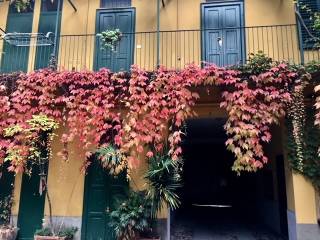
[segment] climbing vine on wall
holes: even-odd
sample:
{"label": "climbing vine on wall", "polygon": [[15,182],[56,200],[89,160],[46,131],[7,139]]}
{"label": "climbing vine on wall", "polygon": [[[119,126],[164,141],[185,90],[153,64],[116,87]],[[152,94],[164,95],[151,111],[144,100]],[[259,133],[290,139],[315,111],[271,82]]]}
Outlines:
{"label": "climbing vine on wall", "polygon": [[[236,171],[254,171],[262,167],[268,161],[263,151],[263,145],[271,140],[270,126],[284,116],[286,107],[291,100],[289,86],[297,79],[297,74],[285,64],[274,64],[263,55],[251,58],[247,66],[235,69],[224,69],[212,65],[202,68],[195,65],[190,65],[179,71],[170,71],[162,67],[154,72],[147,72],[134,65],[129,73],[122,72],[112,73],[105,68],[97,72],[85,71],[78,72],[62,71],[56,71],[45,69],[30,73],[17,75],[16,88],[11,94],[5,94],[3,84],[0,103],[3,107],[0,123],[3,129],[15,125],[23,125],[35,115],[44,115],[58,123],[63,133],[60,139],[64,147],[60,152],[61,159],[68,160],[68,143],[77,142],[81,148],[85,149],[88,158],[92,153],[92,149],[111,146],[130,169],[139,165],[141,159],[145,157],[152,157],[156,152],[160,152],[164,146],[168,146],[168,154],[174,160],[180,159],[182,152],[180,145],[183,133],[182,126],[187,118],[196,116],[192,109],[200,95],[194,90],[194,86],[204,85],[210,88],[218,87],[223,89],[221,108],[225,108],[228,114],[228,118],[225,128],[229,138],[226,144],[228,149],[234,153],[236,158],[233,168]],[[2,151],[2,160],[8,153],[8,145],[15,142],[1,132],[0,143]],[[12,170],[19,171],[25,167],[26,159],[17,161],[12,159]],[[111,166],[104,162],[103,166]],[[85,161],[84,168],[89,163]]]}
{"label": "climbing vine on wall", "polygon": [[269,161],[263,150],[263,144],[270,142],[271,138],[270,126],[273,124],[278,124],[280,119],[285,116],[286,106],[291,100],[289,86],[294,83],[297,76],[296,72],[292,72],[286,64],[280,64],[274,65],[271,60],[261,53],[251,57],[249,64],[239,69],[239,74],[237,78],[230,79],[223,82],[227,87],[222,96],[223,100],[221,104],[227,111],[229,116],[225,125],[225,128],[229,138],[226,143],[228,149],[236,155],[236,159],[232,169],[238,172],[245,170],[248,171],[256,171]]}

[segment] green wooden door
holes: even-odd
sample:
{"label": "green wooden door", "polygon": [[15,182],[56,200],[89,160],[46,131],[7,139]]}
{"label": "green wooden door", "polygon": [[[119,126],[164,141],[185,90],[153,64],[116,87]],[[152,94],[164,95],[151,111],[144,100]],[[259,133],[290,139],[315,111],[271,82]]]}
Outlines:
{"label": "green wooden door", "polygon": [[[58,0],[53,2],[50,0],[42,0],[41,7],[41,12],[40,16],[38,32],[40,33],[47,34],[48,32],[52,32],[53,33],[50,38],[53,42],[54,41],[54,37],[57,13],[56,12],[58,7],[57,4]],[[54,47],[53,46],[37,46],[36,53],[35,69],[39,69],[47,67],[49,62],[50,57],[53,52]],[[59,13],[58,34],[58,38],[60,36],[61,20],[61,14],[62,4]]]}
{"label": "green wooden door", "polygon": [[[0,170],[1,177],[0,178],[0,201],[4,200],[4,199],[12,193],[14,181],[14,176],[13,172],[9,172],[6,168],[10,165],[7,163],[3,164],[5,165],[0,166],[1,169]],[[1,209],[0,209],[1,212],[3,210]],[[1,225],[1,220],[0,223]]]}
{"label": "green wooden door", "polygon": [[[7,43],[4,43],[2,63],[1,61],[0,73],[1,72],[27,71],[28,66],[29,48],[28,46],[24,47],[19,47],[13,46]],[[31,33],[32,31],[33,12],[31,8],[29,11],[30,12],[16,13],[13,7],[10,7],[10,9],[7,20],[6,33],[13,33],[15,32],[20,33]]]}
{"label": "green wooden door", "polygon": [[40,177],[39,174],[39,167],[35,165],[33,168],[31,177],[25,174],[23,175],[22,182],[20,198],[19,212],[18,217],[19,237],[20,240],[32,240],[35,232],[35,230],[42,228],[42,220],[44,215],[45,197],[45,191],[40,197],[39,190]]}
{"label": "green wooden door", "polygon": [[90,166],[85,181],[84,205],[83,209],[82,230],[82,235],[81,233],[82,240],[111,240],[115,239],[113,232],[108,223],[108,216],[107,212],[111,211],[117,207],[117,202],[127,196],[128,188],[128,184],[125,173],[124,173],[116,178],[109,175],[106,170],[102,168],[98,161],[94,161]]}
{"label": "green wooden door", "polygon": [[115,52],[108,49],[103,49],[101,43],[100,39],[97,39],[95,50],[96,51],[95,66],[95,70],[99,70],[99,69],[104,67],[109,69],[114,72],[121,71],[129,71],[131,66],[133,63],[134,39],[134,34],[133,34],[135,27],[135,9],[133,8],[124,9],[98,10],[97,14],[96,25],[96,33],[99,33],[103,31],[110,30],[119,29],[123,34],[123,35],[119,44],[117,44]]}

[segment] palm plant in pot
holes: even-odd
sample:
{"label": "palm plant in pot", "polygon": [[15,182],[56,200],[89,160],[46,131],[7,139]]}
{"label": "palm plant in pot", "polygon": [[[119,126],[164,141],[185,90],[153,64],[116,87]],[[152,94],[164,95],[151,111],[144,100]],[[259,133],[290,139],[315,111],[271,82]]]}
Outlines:
{"label": "palm plant in pot", "polygon": [[15,240],[17,236],[18,230],[18,228],[13,226],[10,222],[11,218],[11,211],[13,204],[13,198],[12,194],[10,194],[2,199],[0,202],[0,239],[3,240]]}
{"label": "palm plant in pot", "polygon": [[151,214],[153,218],[156,218],[159,212],[165,205],[172,209],[177,209],[181,203],[177,191],[181,186],[181,182],[180,169],[181,161],[179,160],[174,161],[167,152],[163,153],[158,153],[153,156],[149,161],[149,168],[145,175],[146,180],[148,185],[147,191],[147,195],[151,202]]}

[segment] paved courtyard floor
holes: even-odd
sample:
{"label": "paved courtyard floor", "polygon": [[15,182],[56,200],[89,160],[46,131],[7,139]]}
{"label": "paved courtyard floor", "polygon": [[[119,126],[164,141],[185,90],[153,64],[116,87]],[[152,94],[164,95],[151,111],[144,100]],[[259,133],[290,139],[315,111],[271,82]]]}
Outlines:
{"label": "paved courtyard floor", "polygon": [[257,226],[251,225],[225,225],[221,226],[217,225],[212,225],[190,224],[179,224],[172,227],[172,240],[285,240],[267,230]]}
{"label": "paved courtyard floor", "polygon": [[184,217],[173,220],[171,228],[171,240],[286,240],[271,232],[266,226],[255,225],[255,223],[243,223],[241,220],[237,219],[233,221],[232,220],[228,222],[222,221],[220,222],[216,220],[212,221],[205,219],[201,220],[201,218],[195,217]]}

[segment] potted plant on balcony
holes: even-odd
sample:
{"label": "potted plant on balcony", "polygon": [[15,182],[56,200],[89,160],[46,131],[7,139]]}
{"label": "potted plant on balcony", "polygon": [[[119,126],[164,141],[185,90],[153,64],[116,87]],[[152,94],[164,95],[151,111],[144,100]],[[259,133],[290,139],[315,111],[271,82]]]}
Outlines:
{"label": "potted plant on balcony", "polygon": [[13,199],[12,194],[10,194],[2,199],[1,201],[0,199],[0,239],[3,240],[15,240],[17,236],[18,230],[18,228],[13,226],[10,222],[11,216],[11,211],[13,204]]}
{"label": "potted plant on balcony", "polygon": [[116,47],[117,45],[120,41],[122,37],[122,34],[119,29],[114,29],[116,30],[107,30],[102,32],[98,34],[97,33],[97,37],[99,37],[102,43],[102,47],[105,49],[111,49],[111,51],[116,51]]}
{"label": "potted plant on balcony", "polygon": [[32,0],[11,0],[10,3],[11,5],[12,3],[15,7],[17,11],[18,12],[22,12],[26,10],[26,9],[30,7],[31,3]]}

